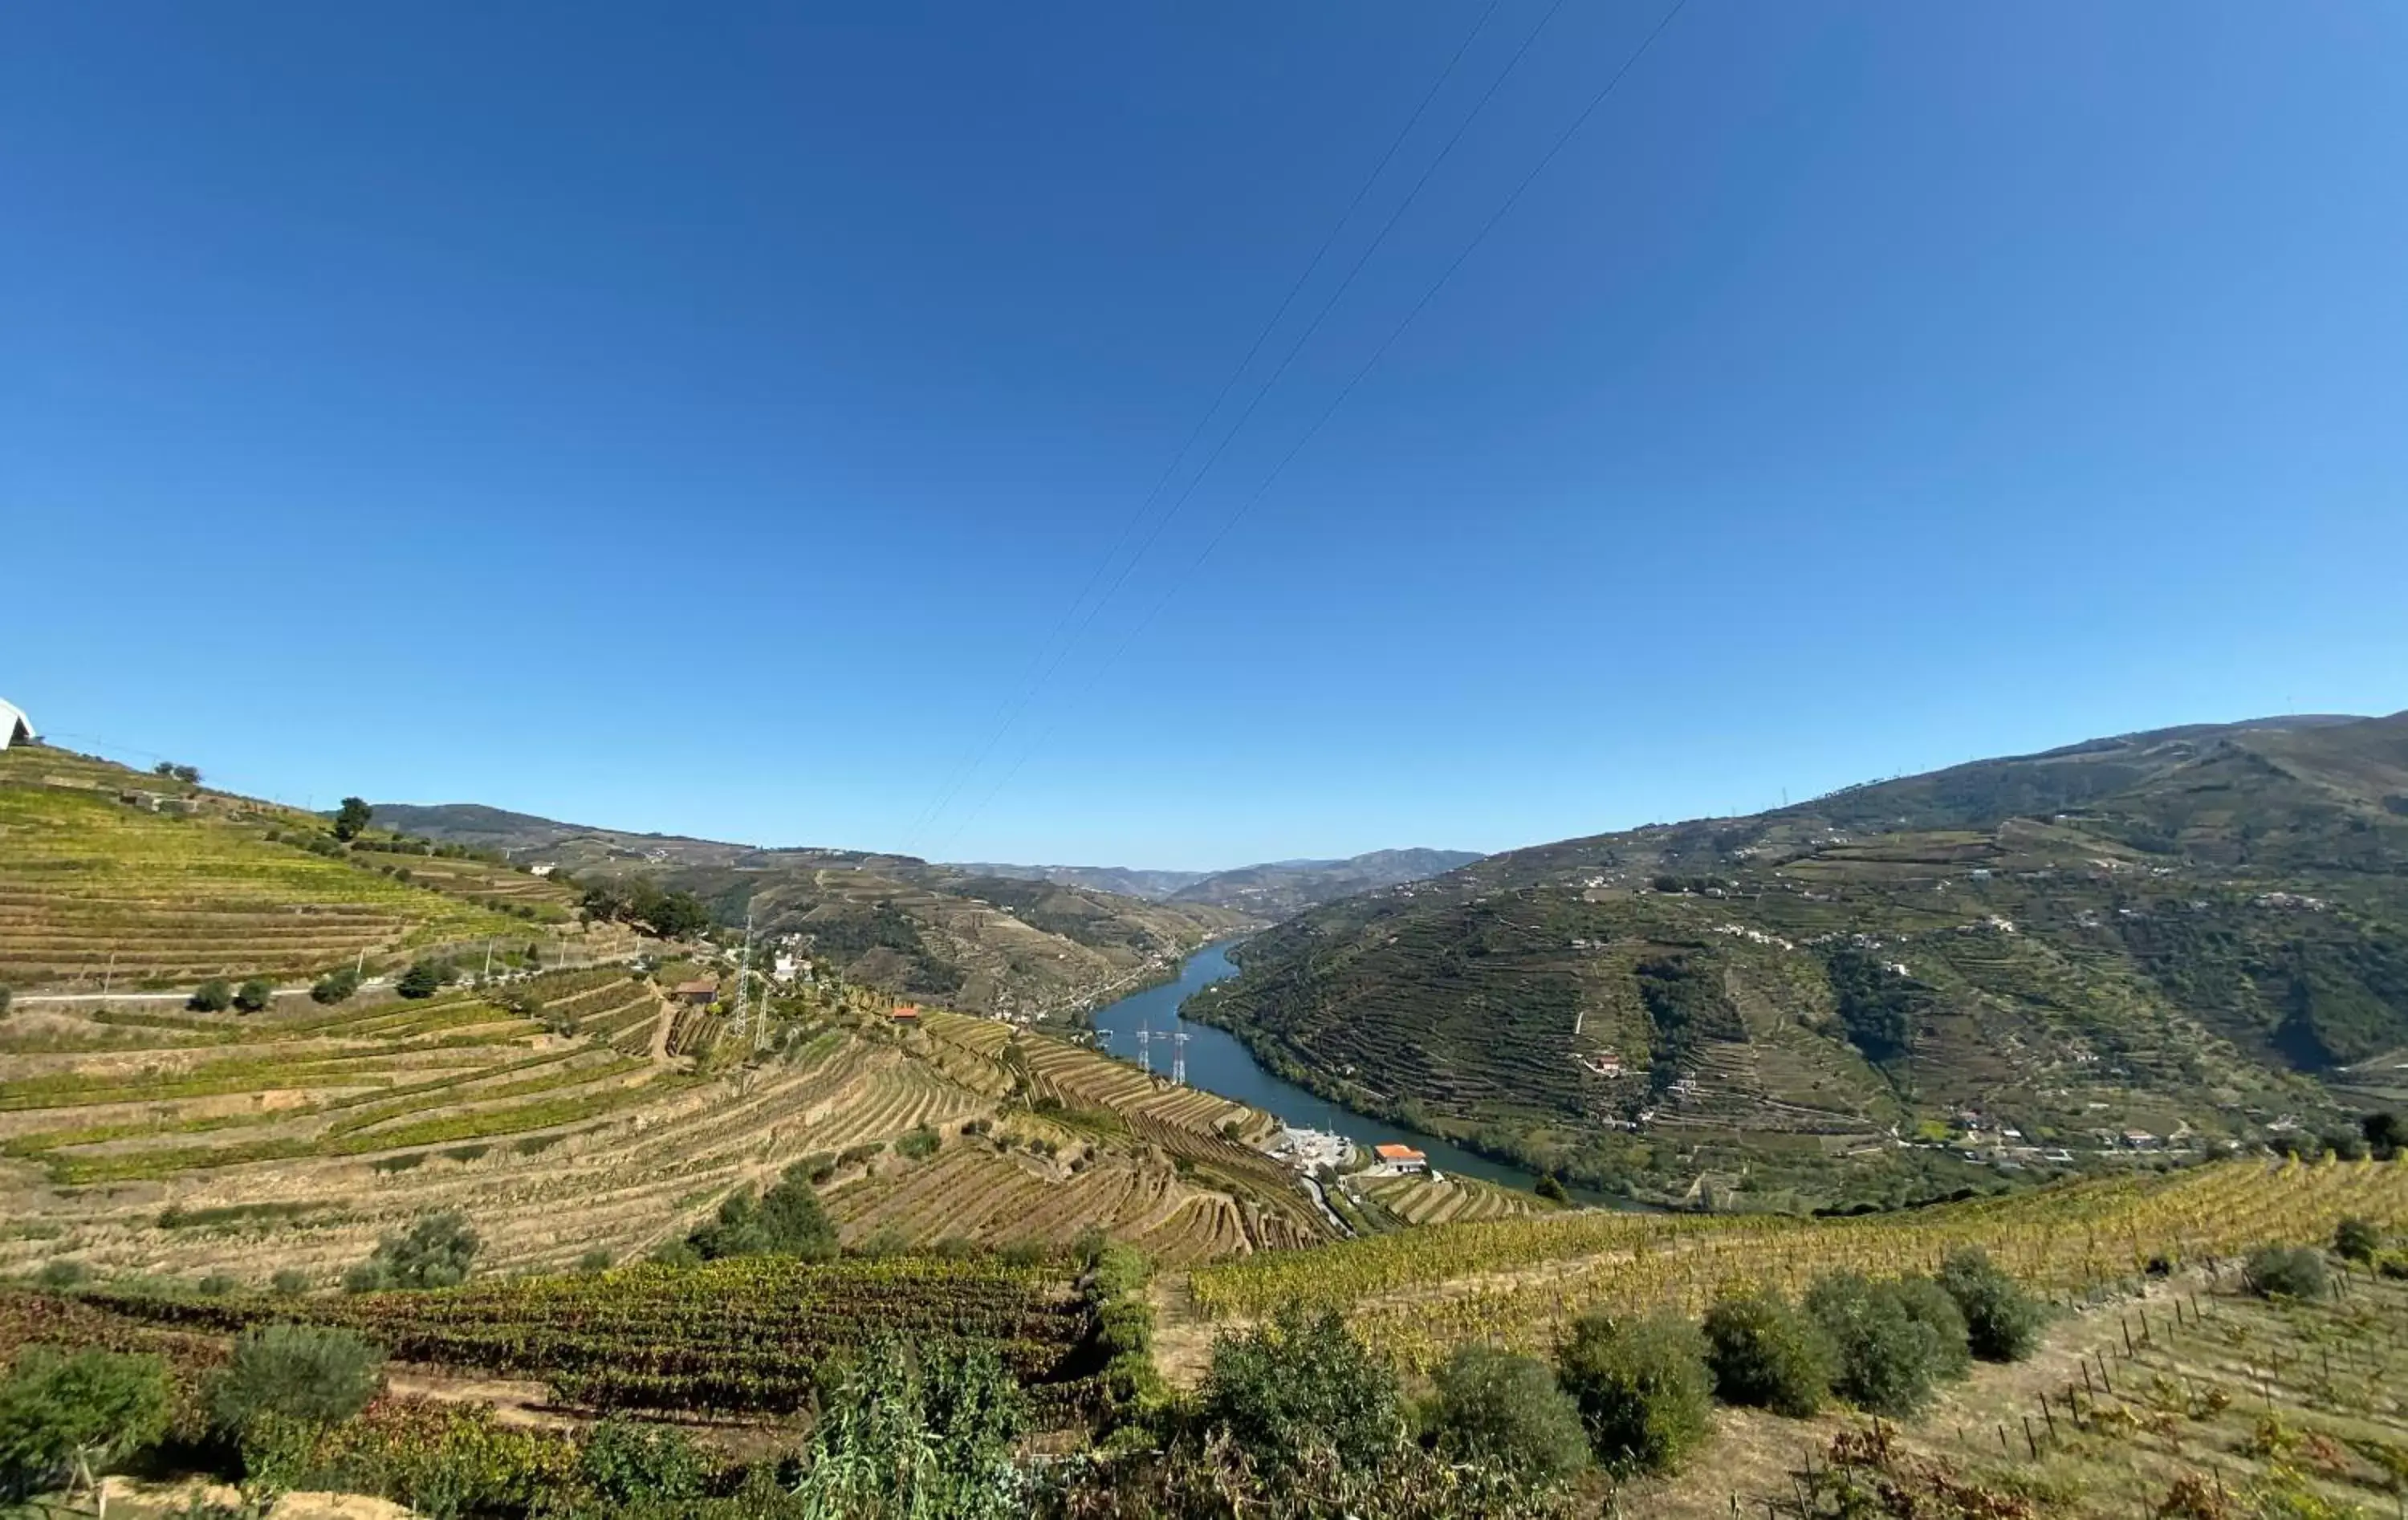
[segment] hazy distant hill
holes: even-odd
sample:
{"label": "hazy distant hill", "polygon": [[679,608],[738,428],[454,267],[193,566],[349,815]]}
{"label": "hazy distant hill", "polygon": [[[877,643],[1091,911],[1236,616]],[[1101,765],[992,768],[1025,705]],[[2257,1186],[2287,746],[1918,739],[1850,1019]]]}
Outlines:
{"label": "hazy distant hill", "polygon": [[1184,903],[1206,904],[1233,909],[1267,920],[1276,920],[1338,897],[1435,876],[1482,858],[1477,853],[1429,849],[1383,850],[1344,859],[1302,859],[1262,864],[1212,873],[1066,866],[960,865],[954,869],[991,876],[1047,881]]}
{"label": "hazy distant hill", "polygon": [[1068,883],[1033,883],[901,855],[808,847],[772,848],[576,825],[471,804],[376,804],[377,823],[425,838],[505,851],[523,862],[551,864],[580,878],[635,873],[700,895],[724,923],[741,924],[749,907],[760,932],[800,935],[808,950],[833,961],[850,980],[978,1011],[1053,1011],[1088,1002],[1145,979],[1179,956],[1258,921],[1211,904],[1159,901]]}
{"label": "hazy distant hill", "polygon": [[1989,1145],[2012,1126],[2041,1154],[1983,1154],[2029,1170],[2054,1152],[2094,1153],[2123,1130],[2258,1134],[2287,1113],[2314,1125],[2389,1095],[2391,1081],[2352,1067],[2408,1043],[2408,713],[2386,719],[2287,719],[2155,731],[1861,786],[1779,811],[1596,836],[1498,854],[1443,876],[1315,908],[1248,942],[1240,979],[1208,992],[1195,1010],[1240,1030],[1271,1062],[1326,1091],[1599,1180],[1634,1177],[1673,1193],[1702,1179],[1823,1199],[1914,1185],[1942,1155],[1893,1145],[1978,1110]]}

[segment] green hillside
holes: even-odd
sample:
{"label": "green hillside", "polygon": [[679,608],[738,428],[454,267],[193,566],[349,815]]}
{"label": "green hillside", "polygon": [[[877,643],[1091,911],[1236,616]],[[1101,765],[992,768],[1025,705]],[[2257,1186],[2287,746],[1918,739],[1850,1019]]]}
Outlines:
{"label": "green hillside", "polygon": [[2408,714],[2389,719],[2172,730],[1865,786],[1778,812],[1599,836],[1498,855],[1438,880],[1344,900],[1277,926],[1243,947],[1241,978],[1211,990],[1190,1011],[1237,1029],[1274,1066],[1331,1095],[1596,1183],[1669,1198],[1775,1206],[1907,1200],[1978,1182],[1993,1167],[2020,1181],[2148,1149],[2320,1128],[2392,1091],[2385,1054],[2408,1043]]}
{"label": "green hillside", "polygon": [[21,745],[0,754],[0,982],[21,989],[101,981],[114,965],[114,985],[182,985],[209,976],[297,978],[371,957],[397,956],[451,943],[541,939],[570,916],[567,891],[509,868],[470,859],[409,856],[384,850],[337,848],[319,818],[42,745]]}
{"label": "green hillside", "polygon": [[379,804],[378,816],[420,836],[506,853],[514,860],[549,864],[584,882],[634,875],[699,896],[723,925],[741,925],[750,911],[756,928],[835,967],[849,981],[982,1013],[1049,1014],[1093,1003],[1168,975],[1178,958],[1210,941],[1263,921],[1243,911],[1208,902],[1152,901],[1082,885],[982,873],[982,868],[937,866],[910,856],[822,848],[777,848],[589,827],[475,805]]}

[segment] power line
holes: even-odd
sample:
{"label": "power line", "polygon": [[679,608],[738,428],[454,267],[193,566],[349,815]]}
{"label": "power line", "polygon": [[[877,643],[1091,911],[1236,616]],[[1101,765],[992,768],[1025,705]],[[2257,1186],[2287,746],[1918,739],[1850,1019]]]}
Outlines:
{"label": "power line", "polygon": [[[1205,545],[1106,659],[1091,674],[1079,695],[1083,696],[1151,625],[1255,504],[1262,499],[1292,462],[1320,431],[1526,192],[1611,96],[1679,15],[1688,0],[1676,0],[1553,142],[1316,418],[1252,493],[1224,521]],[[1058,719],[963,819],[945,842],[949,845],[1060,728]]]}
{"label": "power line", "polygon": [[1055,673],[1224,452],[1420,193],[1565,2],[1555,0],[1392,213],[1218,443],[1099,597],[1088,600],[1211,423],[1335,244],[1503,1],[1490,0],[1340,215],[1171,460],[1042,645],[1030,668],[1040,671],[1007,707],[999,724],[969,761],[951,773],[937,800],[920,813],[905,833],[907,853],[924,829],[932,826]]}

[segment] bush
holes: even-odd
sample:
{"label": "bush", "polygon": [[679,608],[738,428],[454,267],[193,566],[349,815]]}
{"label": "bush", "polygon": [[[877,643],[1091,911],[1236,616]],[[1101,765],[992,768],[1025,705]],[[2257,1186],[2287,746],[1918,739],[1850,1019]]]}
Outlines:
{"label": "bush", "polygon": [[318,980],[311,988],[310,997],[320,1005],[332,1006],[346,1001],[359,990],[361,979],[355,968],[344,968],[329,973]]}
{"label": "bush", "polygon": [[236,1291],[240,1285],[239,1281],[231,1275],[221,1273],[210,1273],[200,1278],[196,1284],[196,1292],[207,1297],[224,1297]]}
{"label": "bush", "polygon": [[2383,1247],[2382,1233],[2372,1223],[2362,1218],[2349,1217],[2340,1221],[2336,1227],[2332,1248],[2335,1253],[2347,1260],[2372,1265]]}
{"label": "bush", "polygon": [[1265,1325],[1217,1341],[1197,1398],[1202,1427],[1233,1441],[1261,1471],[1298,1471],[1322,1454],[1348,1466],[1369,1465],[1395,1444],[1403,1421],[1400,1393],[1395,1374],[1354,1338],[1334,1310],[1312,1314],[1299,1305],[1288,1304]]}
{"label": "bush", "polygon": [[1951,1362],[1942,1331],[1921,1315],[1932,1306],[1899,1292],[1897,1283],[1877,1283],[1850,1272],[1818,1278],[1806,1296],[1805,1307],[1830,1339],[1838,1355],[1834,1390],[1869,1412],[1899,1417],[1911,1415],[1928,1400],[1936,1379]]}
{"label": "bush", "polygon": [[1011,1375],[991,1351],[912,1355],[893,1341],[870,1345],[828,1395],[812,1436],[807,1465],[795,1491],[802,1514],[880,1520],[942,1516],[949,1520],[1016,1520],[1029,1512],[1013,1446],[1026,1422],[1026,1400]]}
{"label": "bush", "polygon": [[262,978],[253,978],[244,982],[233,994],[233,1005],[242,1012],[258,1012],[265,1010],[273,1003],[274,988],[271,982]]}
{"label": "bush", "polygon": [[1536,1196],[1541,1198],[1559,1203],[1569,1203],[1570,1197],[1569,1193],[1561,1181],[1552,1174],[1541,1176],[1534,1189]]}
{"label": "bush", "polygon": [[341,1328],[289,1324],[275,1324],[244,1332],[236,1339],[229,1361],[208,1385],[208,1405],[211,1427],[238,1439],[265,1415],[311,1426],[331,1426],[357,1414],[374,1397],[381,1382],[382,1354],[352,1332]]}
{"label": "bush", "polygon": [[1711,1418],[1711,1379],[1705,1364],[1706,1344],[1695,1326],[1667,1314],[1623,1321],[1594,1312],[1575,1321],[1557,1355],[1558,1381],[1580,1410],[1592,1449],[1601,1462],[1617,1472],[1673,1470],[1706,1435]]}
{"label": "bush", "polygon": [[922,1125],[895,1140],[895,1149],[897,1154],[915,1161],[924,1160],[935,1154],[940,1147],[941,1138],[939,1133],[925,1125]]}
{"label": "bush", "polygon": [[1954,1298],[1931,1277],[1916,1275],[1901,1278],[1886,1285],[1910,1321],[1923,1326],[1931,1332],[1934,1352],[1933,1375],[1939,1381],[1956,1381],[1970,1373],[1971,1360],[1966,1319]]}
{"label": "bush", "polygon": [[1531,1486],[1548,1487],[1570,1478],[1589,1463],[1589,1448],[1579,1409],[1543,1362],[1490,1346],[1461,1346],[1436,1373],[1437,1391],[1425,1420],[1436,1450],[1455,1461],[1487,1463]]}
{"label": "bush", "polygon": [[1828,1396],[1837,1355],[1822,1326],[1777,1293],[1762,1292],[1733,1295],[1718,1300],[1707,1313],[1702,1326],[1716,1395],[1727,1403],[1767,1409],[1785,1416],[1802,1418],[1815,1414]]}
{"label": "bush", "polygon": [[46,1262],[36,1274],[36,1282],[41,1287],[61,1292],[79,1285],[90,1278],[90,1269],[84,1262],[59,1257]]}
{"label": "bush", "polygon": [[311,1283],[307,1273],[296,1269],[288,1268],[276,1270],[271,1279],[271,1286],[276,1293],[290,1295],[297,1295],[307,1292]]}
{"label": "bush", "polygon": [[223,978],[213,978],[202,982],[188,1000],[188,1007],[195,1011],[213,1012],[224,1011],[233,1005],[235,995],[233,985]]}
{"label": "bush", "polygon": [[703,1496],[716,1466],[692,1438],[674,1427],[643,1424],[614,1414],[594,1427],[578,1456],[578,1475],[580,1484],[597,1498],[617,1503],[690,1500]]}
{"label": "bush", "polygon": [[595,1247],[583,1253],[577,1258],[576,1267],[579,1271],[588,1273],[597,1273],[607,1269],[613,1265],[613,1254],[606,1248]]}
{"label": "bush", "polygon": [[6,1383],[0,1383],[0,1500],[20,1500],[70,1480],[79,1488],[92,1488],[103,1468],[156,1442],[166,1431],[171,1407],[166,1368],[158,1357],[88,1351],[67,1355],[43,1346],[22,1351]]}
{"label": "bush", "polygon": [[1954,1299],[1962,1315],[1971,1354],[1985,1360],[2002,1363],[2024,1360],[2036,1348],[2046,1313],[2043,1304],[2026,1294],[2011,1276],[1994,1265],[1980,1247],[1962,1247],[1949,1254],[1935,1280]]}
{"label": "bush", "polygon": [[414,999],[430,997],[456,978],[456,974],[448,962],[432,959],[423,959],[412,964],[395,983],[395,991],[402,997]]}
{"label": "bush", "polygon": [[698,1259],[766,1255],[793,1256],[805,1260],[830,1260],[839,1253],[838,1236],[808,1182],[808,1163],[796,1163],[756,1203],[749,1190],[740,1190],[724,1201],[714,1223],[691,1232],[686,1242]]}
{"label": "bush", "polygon": [[2327,1295],[2329,1284],[2328,1271],[2322,1255],[2311,1248],[2264,1245],[2253,1250],[2245,1259],[2243,1282],[2250,1291],[2262,1298],[2319,1298]]}
{"label": "bush", "polygon": [[453,1286],[466,1280],[480,1241],[457,1212],[447,1212],[418,1220],[403,1237],[385,1237],[368,1259],[344,1274],[344,1290],[354,1293],[392,1289],[423,1289]]}

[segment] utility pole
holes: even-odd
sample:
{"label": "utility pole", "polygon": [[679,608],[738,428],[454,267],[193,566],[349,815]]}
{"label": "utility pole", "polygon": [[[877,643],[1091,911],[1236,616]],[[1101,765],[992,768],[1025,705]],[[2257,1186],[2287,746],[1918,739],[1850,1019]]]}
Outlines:
{"label": "utility pole", "polygon": [[745,1037],[748,1027],[749,996],[749,960],[752,933],[752,906],[748,897],[745,935],[739,956],[738,984],[734,1030],[739,1041]]}
{"label": "utility pole", "polygon": [[489,937],[488,945],[485,953],[483,969],[480,975],[480,982],[489,981],[491,973],[491,964],[494,941],[493,938]]}

